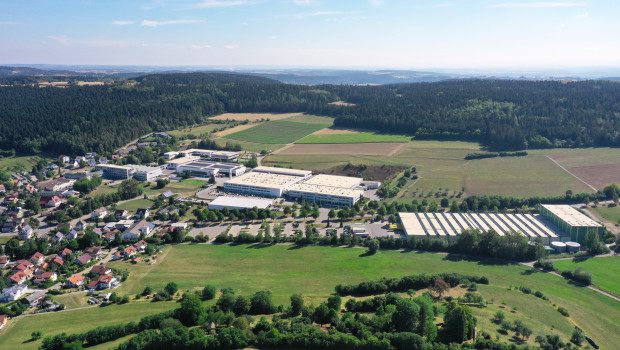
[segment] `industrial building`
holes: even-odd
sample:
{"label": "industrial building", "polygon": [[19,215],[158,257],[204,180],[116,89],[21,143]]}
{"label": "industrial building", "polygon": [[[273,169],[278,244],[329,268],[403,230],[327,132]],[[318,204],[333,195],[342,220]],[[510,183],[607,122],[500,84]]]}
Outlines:
{"label": "industrial building", "polygon": [[252,195],[268,197],[281,197],[288,192],[289,188],[304,179],[302,178],[304,177],[260,172],[253,171],[227,181],[224,185],[224,191],[229,192],[243,193]]}
{"label": "industrial building", "polygon": [[530,240],[540,238],[544,244],[548,245],[553,241],[566,241],[569,237],[564,234],[550,223],[542,215],[524,214],[469,213],[454,213],[450,212],[438,213],[399,213],[400,221],[407,239],[440,238],[449,240],[454,239],[465,229],[472,229],[480,231],[493,230],[502,236],[511,231],[520,233]]}
{"label": "industrial building", "polygon": [[[190,156],[186,156],[179,158],[175,158],[168,161],[166,165],[167,169],[172,170],[176,170],[179,165],[187,163],[198,160],[201,158],[197,156],[193,156],[189,155]],[[171,153],[175,153],[177,152],[173,152]]]}
{"label": "industrial building", "polygon": [[178,152],[178,154],[181,154],[185,156],[191,155],[196,156],[203,158],[209,158],[214,161],[225,162],[236,162],[239,156],[239,152],[227,151],[220,151],[197,149],[189,149],[187,150]]}
{"label": "industrial building", "polygon": [[591,219],[574,208],[568,205],[541,205],[540,213],[552,223],[563,231],[567,233],[572,241],[583,243],[583,242],[588,231],[593,230],[597,232],[600,238],[602,238],[604,231],[604,226]]}
{"label": "industrial building", "polygon": [[288,196],[293,199],[301,199],[328,207],[341,207],[345,206],[352,207],[363,195],[363,191],[359,189],[346,188],[311,184],[306,182],[292,186],[288,191]]}
{"label": "industrial building", "polygon": [[244,174],[246,170],[246,166],[235,163],[223,163],[200,160],[193,160],[176,166],[176,170],[178,174],[182,174],[188,170],[192,176],[205,178],[222,174],[226,176],[238,176]]}
{"label": "industrial building", "polygon": [[309,185],[310,185],[335,187],[352,189],[351,188],[359,187],[363,179],[362,178],[342,176],[332,175],[319,174],[310,178],[303,183]]}
{"label": "industrial building", "polygon": [[130,179],[133,175],[134,171],[132,167],[126,166],[122,166],[111,164],[99,164],[94,169],[98,171],[102,171],[103,177],[107,179],[119,180]]}
{"label": "industrial building", "polygon": [[308,170],[291,169],[274,167],[260,166],[253,169],[253,172],[256,172],[283,175],[303,177],[304,179],[311,176],[312,172]]}
{"label": "industrial building", "polygon": [[140,181],[151,181],[156,180],[159,176],[163,175],[161,167],[153,167],[134,165],[129,165],[133,170],[133,178],[134,178]]}
{"label": "industrial building", "polygon": [[215,199],[209,203],[208,207],[212,210],[216,209],[221,210],[227,208],[231,210],[238,209],[251,209],[255,207],[259,209],[266,209],[272,206],[273,200],[266,199],[246,198],[242,197],[220,196]]}

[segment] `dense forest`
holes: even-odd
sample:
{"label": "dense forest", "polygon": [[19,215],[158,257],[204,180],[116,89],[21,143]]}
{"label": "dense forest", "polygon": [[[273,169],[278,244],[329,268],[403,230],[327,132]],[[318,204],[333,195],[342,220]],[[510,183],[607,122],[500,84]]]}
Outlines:
{"label": "dense forest", "polygon": [[[314,86],[283,84],[271,79],[234,74],[210,73],[151,74],[136,78],[136,85],[78,86],[67,88],[20,86],[15,79],[13,86],[0,86],[0,149],[30,153],[45,152],[82,153],[86,151],[111,151],[148,132],[174,129],[202,122],[210,116],[225,112],[305,112],[336,117],[335,125],[375,129],[383,131],[409,134],[418,139],[446,139],[478,141],[494,150],[560,147],[620,146],[620,84],[606,81],[591,81],[577,82],[472,80],[373,86],[326,85]],[[328,104],[340,99],[356,105],[342,106]]]}

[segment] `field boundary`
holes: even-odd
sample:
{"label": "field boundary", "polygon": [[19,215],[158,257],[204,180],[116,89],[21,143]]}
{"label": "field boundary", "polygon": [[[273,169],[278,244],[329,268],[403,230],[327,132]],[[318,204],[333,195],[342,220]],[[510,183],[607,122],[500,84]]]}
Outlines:
{"label": "field boundary", "polygon": [[567,173],[569,174],[584,184],[589,187],[594,191],[595,191],[596,193],[597,189],[577,176],[568,170],[563,166],[560,164],[555,160],[548,155],[545,155],[545,158],[546,157]]}

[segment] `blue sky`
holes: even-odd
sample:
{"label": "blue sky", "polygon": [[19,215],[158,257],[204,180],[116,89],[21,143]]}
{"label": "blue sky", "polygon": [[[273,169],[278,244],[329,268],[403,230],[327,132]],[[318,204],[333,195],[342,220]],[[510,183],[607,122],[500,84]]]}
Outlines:
{"label": "blue sky", "polygon": [[524,1],[516,0],[258,0],[114,0],[96,1],[32,0],[24,1],[0,0],[0,64],[90,64],[123,65],[220,65],[403,68],[418,69],[441,68],[483,68],[620,66],[620,2],[616,0],[589,1],[569,0]]}

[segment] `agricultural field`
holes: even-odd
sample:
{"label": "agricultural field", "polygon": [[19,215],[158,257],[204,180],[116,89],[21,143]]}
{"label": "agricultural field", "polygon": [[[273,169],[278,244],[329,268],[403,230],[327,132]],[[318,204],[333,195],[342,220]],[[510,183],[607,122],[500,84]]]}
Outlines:
{"label": "agricultural field", "polygon": [[226,113],[210,118],[210,120],[222,120],[239,121],[243,121],[247,120],[250,122],[262,121],[267,119],[272,120],[277,120],[290,118],[296,116],[303,114],[301,113]]}
{"label": "agricultural field", "polygon": [[277,120],[260,124],[252,128],[241,131],[227,136],[230,139],[249,142],[271,144],[285,144],[294,142],[307,135],[313,132],[329,126],[328,124],[309,123],[301,122],[295,122],[287,120]]}
{"label": "agricultural field", "polygon": [[604,290],[614,294],[620,296],[620,281],[617,276],[620,276],[620,257],[614,256],[615,257],[610,257],[583,259],[563,260],[555,261],[554,265],[559,271],[572,270],[581,267],[592,274],[592,284]]}
{"label": "agricultural field", "polygon": [[[537,335],[559,333],[565,339],[569,338],[574,324],[580,326],[604,348],[611,348],[620,341],[620,335],[615,331],[620,321],[620,303],[586,288],[577,287],[554,275],[534,271],[520,264],[503,263],[482,259],[463,259],[441,254],[407,252],[383,250],[373,256],[364,256],[364,249],[335,247],[298,247],[287,245],[260,246],[256,245],[221,245],[199,244],[195,245],[178,245],[167,248],[154,265],[113,262],[112,266],[129,270],[132,276],[116,291],[121,295],[134,295],[148,285],[157,290],[170,281],[176,281],[181,289],[201,288],[205,283],[213,284],[219,288],[231,287],[241,294],[250,294],[259,290],[268,289],[272,291],[276,304],[288,305],[290,294],[302,292],[306,302],[317,304],[333,293],[335,284],[348,284],[381,277],[395,277],[419,273],[456,272],[488,276],[491,285],[479,285],[479,293],[492,304],[485,308],[473,308],[483,328],[495,336],[498,327],[488,321],[497,310],[503,309],[509,320],[520,319],[536,331],[532,339]],[[516,286],[524,286],[543,292],[551,301],[547,302],[516,290]],[[569,309],[571,317],[567,318],[556,312],[557,305]]]}
{"label": "agricultural field", "polygon": [[[35,330],[41,331],[44,337],[59,334],[63,332],[70,333],[84,332],[99,326],[107,326],[117,324],[122,322],[137,321],[142,317],[176,308],[178,303],[172,302],[151,303],[142,302],[122,305],[116,305],[53,313],[27,317],[22,317],[10,320],[8,326],[0,331],[0,349],[38,349],[43,340],[31,341],[31,332]],[[107,349],[107,346],[99,346],[100,349]]]}
{"label": "agricultural field", "polygon": [[333,131],[339,131],[338,129],[332,130],[328,129],[324,129],[307,136],[296,142],[299,144],[336,144],[359,143],[380,143],[403,142],[407,142],[411,140],[410,136],[403,135],[385,134],[370,132],[323,132],[324,130]]}
{"label": "agricultural field", "polygon": [[332,155],[337,154],[358,155],[381,156],[386,156],[393,155],[407,145],[406,143],[393,143],[344,143],[336,145],[324,143],[312,144],[304,144],[296,143],[283,148],[275,152],[275,154],[284,155]]}
{"label": "agricultural field", "polygon": [[41,158],[37,156],[18,156],[14,157],[6,157],[0,158],[0,170],[8,171],[13,173],[16,172],[27,171],[31,171],[33,166],[37,164],[37,163]]}

